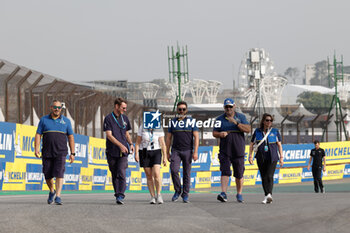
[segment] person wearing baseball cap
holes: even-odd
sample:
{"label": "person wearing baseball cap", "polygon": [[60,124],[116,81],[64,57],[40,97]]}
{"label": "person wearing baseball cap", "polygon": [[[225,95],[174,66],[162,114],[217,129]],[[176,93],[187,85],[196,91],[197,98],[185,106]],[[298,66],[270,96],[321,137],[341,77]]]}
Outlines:
{"label": "person wearing baseball cap", "polygon": [[219,154],[221,177],[221,186],[222,192],[217,197],[218,200],[222,202],[227,202],[227,197],[226,193],[228,188],[229,178],[232,174],[230,168],[232,164],[237,190],[236,198],[238,202],[244,202],[242,195],[244,167],[245,145],[245,140],[244,133],[250,133],[251,127],[244,114],[236,112],[236,104],[232,98],[226,98],[224,101],[224,113],[215,120],[221,122],[220,127],[214,127],[213,132],[213,136],[220,139]]}

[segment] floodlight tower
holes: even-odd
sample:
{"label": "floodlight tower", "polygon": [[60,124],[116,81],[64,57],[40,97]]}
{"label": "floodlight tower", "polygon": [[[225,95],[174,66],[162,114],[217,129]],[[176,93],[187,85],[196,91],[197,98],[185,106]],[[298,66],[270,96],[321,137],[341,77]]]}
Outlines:
{"label": "floodlight tower", "polygon": [[254,48],[249,51],[249,54],[247,60],[247,74],[249,78],[249,85],[250,87],[255,89],[256,93],[253,108],[257,115],[259,119],[262,115],[262,110],[265,111],[264,101],[262,93],[262,80],[264,77],[266,71],[266,67],[264,63],[263,62],[265,59],[265,50],[261,49]]}
{"label": "floodlight tower", "polygon": [[287,79],[281,76],[277,75],[274,69],[273,61],[270,58],[269,54],[262,48],[256,48],[248,51],[242,61],[240,66],[238,79],[239,83],[239,90],[242,94],[243,99],[240,100],[241,104],[245,107],[251,108],[256,115],[260,116],[262,111],[266,108],[275,108],[280,106],[281,96],[283,89],[287,83]]}
{"label": "floodlight tower", "polygon": [[168,56],[169,78],[169,82],[173,84],[177,83],[178,89],[176,96],[176,97],[173,110],[175,110],[177,103],[181,101],[181,82],[188,83],[189,79],[188,72],[188,59],[187,46],[183,47],[182,48],[182,53],[178,43],[177,46],[176,51],[175,53],[174,48],[173,46],[169,47],[168,45]]}
{"label": "floodlight tower", "polygon": [[[341,60],[339,63],[336,58],[336,54],[334,52],[333,64],[329,63],[329,59],[327,56],[328,69],[329,85],[329,87],[331,82],[333,79],[334,84],[335,92],[332,99],[331,106],[330,106],[327,119],[329,119],[330,115],[334,107],[335,109],[335,119],[336,129],[337,141],[342,141],[341,128],[342,126],[345,137],[345,139],[348,140],[348,137],[344,122],[344,117],[342,111],[341,104],[338,95],[338,82],[342,80],[342,84],[344,84],[343,60],[343,56],[341,56]],[[340,69],[342,74],[338,74],[338,69]],[[325,129],[323,132],[322,141],[325,133]]]}

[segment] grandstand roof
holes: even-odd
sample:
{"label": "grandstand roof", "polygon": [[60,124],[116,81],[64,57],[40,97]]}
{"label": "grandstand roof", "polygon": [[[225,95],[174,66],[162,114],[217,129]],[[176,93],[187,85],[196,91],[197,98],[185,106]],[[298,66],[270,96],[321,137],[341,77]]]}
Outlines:
{"label": "grandstand roof", "polygon": [[303,85],[291,84],[287,84],[284,88],[282,92],[281,103],[281,105],[288,105],[295,104],[298,96],[300,94],[307,91],[310,92],[318,92],[324,94],[333,94],[334,90],[333,89],[322,86],[312,85]]}

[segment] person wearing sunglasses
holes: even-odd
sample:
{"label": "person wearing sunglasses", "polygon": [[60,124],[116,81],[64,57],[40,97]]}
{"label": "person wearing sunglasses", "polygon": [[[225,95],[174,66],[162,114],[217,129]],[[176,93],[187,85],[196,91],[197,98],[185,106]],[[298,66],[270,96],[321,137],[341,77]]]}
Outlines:
{"label": "person wearing sunglasses", "polygon": [[284,163],[283,158],[283,154],[281,140],[281,136],[277,128],[272,128],[273,119],[272,114],[264,113],[262,118],[260,122],[260,127],[255,130],[252,136],[250,145],[249,154],[249,163],[253,165],[253,148],[255,143],[257,147],[255,156],[260,173],[264,192],[265,196],[262,202],[264,204],[268,204],[273,201],[272,194],[274,179],[274,174],[278,160],[281,167],[282,167]]}
{"label": "person wearing sunglasses", "polygon": [[[71,164],[75,158],[75,147],[73,131],[70,120],[61,114],[62,108],[61,102],[57,100],[53,100],[50,107],[51,113],[41,118],[35,136],[35,156],[38,158],[42,157],[42,161],[43,171],[47,185],[50,191],[47,203],[50,204],[54,202],[58,205],[62,205],[61,194],[65,169],[66,156],[68,155],[67,140],[68,137],[68,143],[71,153],[69,159]],[[42,139],[42,156],[40,156],[40,151],[41,137]],[[55,185],[54,184],[54,177],[56,178]]]}
{"label": "person wearing sunglasses", "polygon": [[[187,103],[181,100],[177,105],[177,117],[173,118],[169,127],[168,132],[166,136],[166,147],[168,160],[170,163],[170,167],[172,179],[174,186],[175,192],[172,198],[173,202],[177,201],[181,194],[184,204],[189,202],[189,195],[191,180],[191,170],[192,158],[195,162],[198,158],[199,135],[198,130],[195,124],[188,124],[194,120],[190,117],[186,116],[187,112]],[[179,175],[179,172],[181,161],[183,166],[183,187],[181,187],[181,183]],[[171,152],[170,156],[170,147],[172,143]]]}
{"label": "person wearing sunglasses", "polygon": [[220,164],[221,178],[221,188],[222,192],[217,196],[217,200],[223,202],[227,202],[227,190],[230,176],[232,175],[231,166],[232,164],[235,179],[237,192],[236,197],[237,201],[241,203],[244,202],[242,194],[243,184],[244,179],[243,178],[244,171],[245,141],[244,133],[249,133],[251,129],[250,125],[243,113],[239,113],[235,111],[236,107],[234,100],[230,98],[224,99],[224,113],[215,120],[221,122],[221,126],[213,128],[213,136],[220,139],[219,154],[218,156]]}
{"label": "person wearing sunglasses", "polygon": [[134,152],[134,147],[130,135],[128,131],[131,130],[131,125],[128,118],[125,114],[127,107],[127,103],[125,99],[121,98],[117,98],[114,102],[114,108],[112,112],[105,117],[104,122],[104,130],[106,133],[106,152],[107,160],[112,177],[112,181],[115,194],[114,195],[116,199],[116,203],[121,205],[124,204],[125,193],[126,187],[126,170],[128,166],[128,154]]}
{"label": "person wearing sunglasses", "polygon": [[[136,141],[135,148],[135,161],[140,163],[140,167],[143,167],[146,175],[147,180],[147,184],[151,197],[150,204],[163,204],[163,199],[161,195],[161,189],[162,185],[160,175],[160,167],[162,163],[165,167],[167,163],[166,155],[166,151],[164,139],[164,133],[162,127],[158,129],[149,128],[151,129],[145,129],[143,123],[139,128]],[[162,158],[162,153],[163,155],[163,161]]]}

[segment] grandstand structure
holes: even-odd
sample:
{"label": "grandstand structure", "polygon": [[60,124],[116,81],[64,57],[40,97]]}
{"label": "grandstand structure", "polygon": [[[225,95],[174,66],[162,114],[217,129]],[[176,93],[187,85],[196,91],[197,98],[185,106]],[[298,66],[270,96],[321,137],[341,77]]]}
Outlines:
{"label": "grandstand structure", "polygon": [[[49,114],[51,101],[58,98],[64,105],[63,112],[71,121],[75,133],[104,138],[103,127],[103,118],[112,111],[115,97],[103,91],[99,91],[92,87],[94,85],[103,85],[99,84],[84,84],[71,82],[21,66],[15,64],[4,60],[0,60],[0,121],[10,122],[36,126],[42,116]],[[142,106],[131,102],[128,105],[128,115],[130,119],[136,119],[142,117]],[[132,132],[132,136],[136,139],[137,132]],[[110,88],[105,87],[105,90],[110,90]]]}

